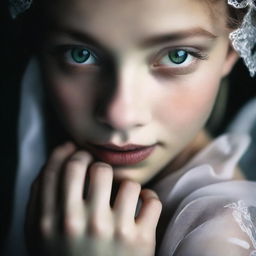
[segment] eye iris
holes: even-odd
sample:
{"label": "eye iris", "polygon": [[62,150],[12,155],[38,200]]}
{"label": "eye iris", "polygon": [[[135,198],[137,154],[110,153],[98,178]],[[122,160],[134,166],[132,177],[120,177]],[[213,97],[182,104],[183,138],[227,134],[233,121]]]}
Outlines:
{"label": "eye iris", "polygon": [[80,63],[82,63],[89,59],[90,55],[90,52],[88,50],[84,49],[73,49],[71,52],[72,58],[75,62]]}
{"label": "eye iris", "polygon": [[187,58],[188,57],[188,53],[186,51],[182,50],[174,50],[176,51],[172,51],[169,53],[169,57],[172,62],[176,64],[180,64],[184,62]]}

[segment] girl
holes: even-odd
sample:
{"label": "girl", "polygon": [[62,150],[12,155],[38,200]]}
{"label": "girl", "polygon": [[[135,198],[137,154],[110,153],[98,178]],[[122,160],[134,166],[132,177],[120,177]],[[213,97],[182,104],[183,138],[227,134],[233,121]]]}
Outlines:
{"label": "girl", "polygon": [[[256,255],[255,200],[256,184],[248,181],[234,181],[243,177],[236,164],[248,145],[248,136],[227,134],[211,142],[204,127],[210,115],[218,93],[221,79],[229,73],[239,57],[230,44],[229,34],[242,18],[244,12],[235,9],[240,3],[233,0],[233,8],[226,1],[196,0],[139,0],[135,1],[101,0],[63,0],[49,1],[34,0],[34,2],[24,1],[22,7],[18,1],[12,1],[11,11],[14,18],[18,11],[27,11],[16,20],[25,23],[27,43],[33,55],[22,81],[22,95],[19,127],[20,153],[15,196],[13,221],[5,251],[5,255],[141,255],[145,256],[154,255],[196,256],[203,255]],[[242,1],[249,14],[253,13],[253,1]],[[250,72],[255,72],[249,60]],[[26,232],[23,236],[23,224]]]}

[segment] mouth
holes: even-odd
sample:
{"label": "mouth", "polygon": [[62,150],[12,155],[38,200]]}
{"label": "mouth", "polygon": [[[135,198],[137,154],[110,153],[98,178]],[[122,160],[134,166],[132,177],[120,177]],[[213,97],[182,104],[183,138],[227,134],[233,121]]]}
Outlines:
{"label": "mouth", "polygon": [[149,146],[145,146],[132,144],[128,144],[121,147],[113,144],[89,144],[89,148],[91,153],[99,160],[115,166],[120,166],[133,165],[141,162],[148,158],[153,152],[156,146],[156,144],[151,145]]}

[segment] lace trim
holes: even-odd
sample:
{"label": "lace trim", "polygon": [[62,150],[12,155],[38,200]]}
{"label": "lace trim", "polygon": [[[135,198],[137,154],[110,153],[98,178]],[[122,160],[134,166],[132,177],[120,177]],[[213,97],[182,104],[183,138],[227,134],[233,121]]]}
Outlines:
{"label": "lace trim", "polygon": [[239,54],[243,58],[244,62],[248,68],[251,76],[253,77],[256,73],[256,0],[228,0],[228,4],[232,5],[235,8],[244,8],[249,7],[248,11],[243,20],[241,27],[234,31],[229,36],[232,42],[234,48]]}
{"label": "lace trim", "polygon": [[229,4],[236,8],[244,8],[248,6],[249,5],[254,5],[255,7],[256,3],[255,0],[228,0],[228,4]]}
{"label": "lace trim", "polygon": [[20,14],[24,12],[31,7],[33,0],[9,0],[9,5],[10,13],[13,19],[14,19]]}
{"label": "lace trim", "polygon": [[256,207],[251,206],[247,206],[244,201],[240,200],[237,203],[235,202],[225,205],[224,208],[228,208],[233,209],[233,210],[232,214],[234,218],[239,225],[242,231],[246,233],[250,239],[254,248],[254,249],[250,254],[250,256],[256,256]]}

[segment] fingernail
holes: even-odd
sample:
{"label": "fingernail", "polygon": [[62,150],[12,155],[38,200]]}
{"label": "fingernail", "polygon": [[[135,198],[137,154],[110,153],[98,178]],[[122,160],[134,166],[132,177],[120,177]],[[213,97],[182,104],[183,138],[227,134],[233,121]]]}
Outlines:
{"label": "fingernail", "polygon": [[151,191],[153,197],[158,198],[159,198],[158,194],[154,191]]}

